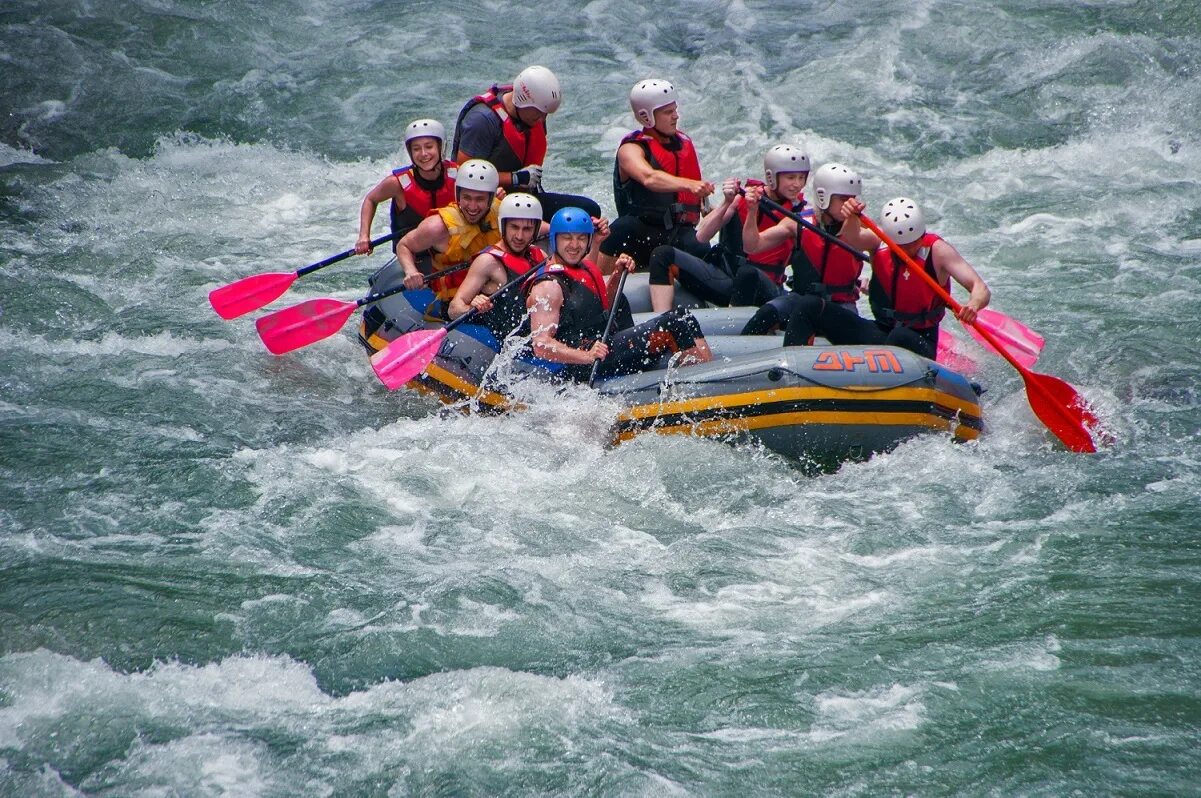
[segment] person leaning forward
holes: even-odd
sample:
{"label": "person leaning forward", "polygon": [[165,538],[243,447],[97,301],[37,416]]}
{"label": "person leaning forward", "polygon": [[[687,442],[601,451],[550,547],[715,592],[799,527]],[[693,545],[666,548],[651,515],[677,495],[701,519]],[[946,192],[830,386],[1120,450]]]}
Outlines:
{"label": "person leaning forward", "polygon": [[599,205],[587,197],[546,192],[542,188],[543,169],[548,147],[546,119],[561,106],[562,94],[558,79],[549,68],[535,65],[522,70],[511,85],[497,84],[464,104],[456,123],[452,148],[459,163],[475,158],[487,160],[497,168],[501,185],[508,191],[515,190],[537,195],[543,207],[546,221],[561,207],[581,207],[597,217],[601,212]]}

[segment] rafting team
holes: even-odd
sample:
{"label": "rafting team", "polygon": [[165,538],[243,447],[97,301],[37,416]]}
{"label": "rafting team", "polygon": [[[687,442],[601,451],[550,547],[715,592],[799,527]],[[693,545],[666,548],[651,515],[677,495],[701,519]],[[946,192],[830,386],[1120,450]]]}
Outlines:
{"label": "rafting team", "polygon": [[[818,334],[834,344],[897,345],[934,360],[945,303],[860,222],[862,181],[853,169],[827,162],[810,175],[810,161],[803,149],[779,143],[765,153],[763,180],[729,178],[719,187],[703,178],[694,144],[679,128],[678,95],[671,82],[655,79],[639,81],[630,92],[630,106],[640,127],[625,136],[618,147],[613,179],[618,216],[611,224],[593,199],[544,191],[541,170],[547,151],[546,117],[559,109],[563,95],[557,77],[544,66],[529,66],[509,85],[496,85],[467,102],[459,115],[447,160],[445,128],[436,120],[420,119],[407,126],[404,142],[412,164],[393,170],[362,200],[356,253],[371,251],[371,227],[378,205],[389,200],[395,254],[409,288],[422,287],[426,276],[470,262],[469,269],[429,280],[444,318],[454,319],[474,310],[499,340],[522,327],[528,314],[533,356],[565,366],[570,378],[586,381],[596,360],[600,378],[655,368],[663,354],[678,354],[677,365],[709,361],[713,357],[694,316],[674,306],[674,283],[713,304],[758,307],[742,334],[770,334],[783,328],[785,345],[809,345]],[[948,242],[927,230],[922,212],[913,200],[901,197],[888,202],[881,211],[881,227],[947,291],[952,278],[971,293],[959,316],[968,323],[989,303],[990,291],[981,277]],[[618,288],[620,273],[647,269],[654,318],[637,326]],[[608,344],[600,340],[615,302],[616,331]],[[874,319],[859,317],[856,302],[866,291]],[[530,277],[498,295],[496,291],[524,273]],[[863,261],[872,263],[870,281],[862,277]],[[533,244],[548,236],[549,254]]]}

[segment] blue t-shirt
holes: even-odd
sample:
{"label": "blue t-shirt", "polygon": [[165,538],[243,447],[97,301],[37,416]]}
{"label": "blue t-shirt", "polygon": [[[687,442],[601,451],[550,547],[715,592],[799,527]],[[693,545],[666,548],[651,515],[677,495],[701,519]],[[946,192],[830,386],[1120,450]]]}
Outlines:
{"label": "blue t-shirt", "polygon": [[502,123],[499,117],[486,104],[480,103],[470,109],[463,118],[460,129],[459,149],[471,158],[488,159],[503,136]]}

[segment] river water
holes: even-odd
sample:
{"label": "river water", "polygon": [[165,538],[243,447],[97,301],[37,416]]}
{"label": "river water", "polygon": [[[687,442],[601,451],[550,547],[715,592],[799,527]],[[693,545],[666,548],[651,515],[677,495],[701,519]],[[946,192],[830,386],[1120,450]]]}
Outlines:
{"label": "river water", "polygon": [[[1201,310],[1201,13],[1194,2],[686,2],[654,11],[628,0],[518,4],[9,0],[0,18],[0,795],[569,795],[1196,794],[1201,736],[1201,447]],[[901,193],[919,199],[930,220],[990,280],[996,306],[1047,337],[1038,370],[1068,380],[1095,405],[1114,443],[1092,457],[1066,453],[1029,411],[1021,378],[1001,360],[979,353],[989,435],[967,446],[934,435],[829,473],[810,474],[764,451],[687,438],[645,438],[611,450],[604,443],[614,408],[585,393],[536,403],[529,413],[499,418],[462,417],[417,394],[384,392],[349,332],[282,358],[264,352],[248,318],[223,323],[206,304],[209,290],[250,273],[293,269],[354,245],[359,199],[402,158],[402,125],[421,115],[451,123],[463,99],[533,62],[558,72],[567,98],[552,120],[546,186],[595,196],[610,213],[612,151],[632,122],[625,97],[634,80],[661,75],[680,87],[683,119],[709,176],[757,175],[765,148],[786,141],[861,172],[870,209]],[[287,299],[360,296],[381,255],[352,260],[296,283]]]}

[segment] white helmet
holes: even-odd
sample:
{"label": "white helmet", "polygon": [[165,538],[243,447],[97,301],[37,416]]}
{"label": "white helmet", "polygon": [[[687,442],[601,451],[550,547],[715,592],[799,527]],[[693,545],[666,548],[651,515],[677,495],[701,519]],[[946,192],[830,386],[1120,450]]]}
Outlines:
{"label": "white helmet", "polygon": [[913,200],[905,197],[898,197],[885,204],[881,212],[882,228],[899,244],[904,245],[917,241],[923,237],[926,232],[926,226],[923,213]]}
{"label": "white helmet", "polygon": [[654,127],[654,111],[670,104],[678,102],[678,95],[673,85],[666,80],[652,79],[647,79],[636,84],[630,92],[630,104],[636,119],[643,127]]}
{"label": "white helmet", "polygon": [[778,144],[769,149],[764,158],[765,181],[768,187],[774,191],[777,187],[777,175],[785,173],[810,172],[810,161],[808,155],[798,148],[783,144]]}
{"label": "white helmet", "polygon": [[404,141],[407,149],[410,142],[420,137],[431,137],[439,140],[440,146],[444,145],[445,139],[445,127],[436,120],[427,118],[413,121],[405,129]]}
{"label": "white helmet", "polygon": [[862,189],[862,182],[858,174],[841,164],[835,163],[829,163],[821,166],[814,172],[810,182],[814,195],[816,207],[822,211],[830,207],[831,198],[835,195],[859,197]]}
{"label": "white helmet", "polygon": [[456,178],[456,197],[459,190],[464,189],[488,193],[494,195],[499,185],[499,174],[491,162],[481,159],[472,159],[459,166]]}
{"label": "white helmet", "polygon": [[498,213],[499,227],[503,232],[506,220],[522,219],[540,222],[543,216],[542,206],[539,200],[531,194],[518,192],[506,195],[501,202]]}
{"label": "white helmet", "polygon": [[562,95],[559,81],[552,71],[543,66],[534,65],[522,70],[514,80],[512,100],[516,108],[533,107],[545,114],[553,114],[561,104]]}

